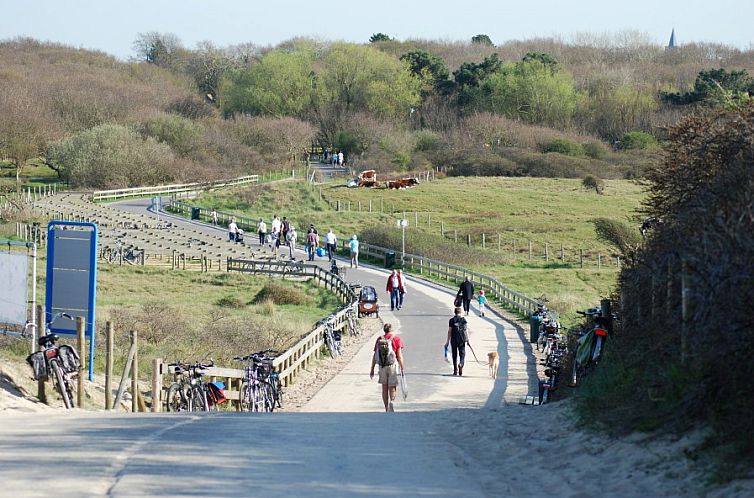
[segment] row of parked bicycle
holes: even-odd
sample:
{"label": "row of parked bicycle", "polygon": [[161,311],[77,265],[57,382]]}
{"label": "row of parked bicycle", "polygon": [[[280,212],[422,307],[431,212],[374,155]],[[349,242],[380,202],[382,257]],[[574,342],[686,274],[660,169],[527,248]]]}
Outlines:
{"label": "row of parked bicycle", "polygon": [[544,367],[544,378],[539,381],[538,395],[540,405],[549,402],[564,380],[572,387],[576,387],[594,369],[601,359],[605,341],[610,333],[615,316],[611,313],[606,303],[604,308],[599,306],[578,313],[586,318],[583,326],[566,334],[562,333],[557,313],[547,309],[544,305],[538,307],[533,316],[533,323],[539,322],[539,332],[536,342],[536,349],[545,355],[541,363]]}
{"label": "row of parked bicycle", "polygon": [[[166,402],[167,410],[172,412],[187,411],[201,412],[218,410],[220,405],[227,401],[224,382],[207,382],[205,370],[215,365],[211,362],[183,363],[179,362],[167,365],[174,378],[167,391]],[[237,410],[247,412],[272,412],[277,408],[283,408],[283,388],[279,374],[273,367],[274,360],[280,353],[271,349],[243,356],[234,357],[234,361],[245,362],[244,374],[238,393]],[[328,352],[333,359],[341,353],[341,332],[336,329],[337,317],[333,314],[321,320],[318,325],[323,325],[323,340]],[[346,315],[346,328],[351,336],[360,335],[359,326],[354,312],[349,311]]]}

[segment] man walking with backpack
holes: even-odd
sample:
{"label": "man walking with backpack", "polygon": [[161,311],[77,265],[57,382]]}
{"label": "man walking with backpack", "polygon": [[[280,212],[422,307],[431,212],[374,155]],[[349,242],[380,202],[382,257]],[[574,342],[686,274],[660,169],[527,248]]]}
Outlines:
{"label": "man walking with backpack", "polygon": [[467,276],[460,286],[457,296],[461,298],[463,308],[467,316],[469,314],[470,304],[474,294],[474,287],[468,276]]}
{"label": "man walking with backpack", "polygon": [[378,377],[378,381],[382,386],[382,397],[386,412],[393,412],[394,408],[393,404],[395,400],[400,376],[404,375],[404,364],[402,352],[403,346],[403,342],[400,336],[393,334],[391,323],[386,323],[383,327],[384,335],[380,336],[375,343],[374,352],[371,364],[370,375],[371,380],[374,376],[375,365],[379,365]]}
{"label": "man walking with backpack", "polygon": [[450,319],[445,347],[447,347],[449,343],[451,347],[453,367],[453,375],[462,376],[465,359],[465,347],[468,342],[467,322],[465,318],[461,316],[462,308],[456,307],[454,311],[454,317]]}

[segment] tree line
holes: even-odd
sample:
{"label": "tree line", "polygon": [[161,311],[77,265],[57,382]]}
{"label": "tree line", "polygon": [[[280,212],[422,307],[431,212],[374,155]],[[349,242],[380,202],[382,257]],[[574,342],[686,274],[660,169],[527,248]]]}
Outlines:
{"label": "tree line", "polygon": [[565,42],[551,38],[495,45],[486,35],[476,35],[468,44],[417,40],[399,41],[378,32],[363,44],[295,38],[270,48],[247,44],[221,48],[207,41],[187,50],[175,35],[152,32],[136,36],[133,61],[120,62],[104,54],[24,38],[0,42],[5,92],[0,97],[0,155],[19,171],[27,161],[39,158],[72,184],[99,187],[136,185],[161,181],[220,177],[257,172],[296,160],[314,143],[344,151],[350,166],[390,170],[422,169],[440,165],[452,174],[629,177],[640,176],[655,159],[654,146],[669,124],[696,107],[725,105],[748,97],[754,88],[746,70],[751,69],[754,53],[710,44],[697,44],[666,50],[629,31],[607,40],[595,37]]}

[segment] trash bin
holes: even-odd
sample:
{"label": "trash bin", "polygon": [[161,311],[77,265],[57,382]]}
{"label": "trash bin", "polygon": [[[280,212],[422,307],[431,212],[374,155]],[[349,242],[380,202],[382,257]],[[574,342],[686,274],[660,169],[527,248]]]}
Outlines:
{"label": "trash bin", "polygon": [[191,219],[194,220],[199,220],[200,218],[200,216],[201,208],[197,207],[192,207],[191,210]]}
{"label": "trash bin", "polygon": [[532,314],[530,318],[530,343],[533,343],[537,342],[539,334],[540,326],[542,319],[541,315],[537,314]]}
{"label": "trash bin", "polygon": [[386,251],[384,257],[384,266],[389,269],[394,267],[395,265],[396,256],[394,251]]}

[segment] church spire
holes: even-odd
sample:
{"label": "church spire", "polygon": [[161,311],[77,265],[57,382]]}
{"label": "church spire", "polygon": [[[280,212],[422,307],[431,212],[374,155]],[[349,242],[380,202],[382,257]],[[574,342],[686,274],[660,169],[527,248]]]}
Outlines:
{"label": "church spire", "polygon": [[667,48],[670,49],[674,48],[676,47],[675,34],[674,29],[673,27],[671,34],[669,42]]}

